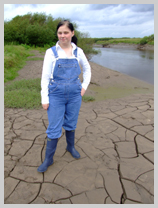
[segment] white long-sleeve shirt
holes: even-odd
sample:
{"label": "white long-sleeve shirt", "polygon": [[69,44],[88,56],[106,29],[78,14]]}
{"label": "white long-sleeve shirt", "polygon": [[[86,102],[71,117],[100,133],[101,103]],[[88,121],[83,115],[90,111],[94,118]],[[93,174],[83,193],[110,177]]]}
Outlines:
{"label": "white long-sleeve shirt", "polygon": [[[46,104],[49,103],[48,91],[48,87],[51,76],[53,79],[53,74],[56,61],[56,59],[53,52],[51,48],[49,48],[48,50],[47,48],[45,55],[43,65],[42,75],[41,80],[41,102],[42,104]],[[89,63],[82,49],[78,47],[77,54],[77,58],[78,62],[82,68],[83,72],[83,80],[82,87],[86,90],[90,82],[91,78],[91,68]],[[56,48],[59,58],[68,58],[66,54],[64,51],[57,42],[56,47]],[[71,43],[73,48],[73,52],[72,50],[73,55],[70,57],[69,58],[75,58],[74,51],[76,49],[76,45],[73,43]]]}

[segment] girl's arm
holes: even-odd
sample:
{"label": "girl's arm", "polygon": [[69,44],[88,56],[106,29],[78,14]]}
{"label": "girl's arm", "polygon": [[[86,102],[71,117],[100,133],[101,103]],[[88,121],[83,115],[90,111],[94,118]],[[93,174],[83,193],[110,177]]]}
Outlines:
{"label": "girl's arm", "polygon": [[53,72],[52,67],[54,59],[54,54],[53,56],[52,51],[51,49],[47,49],[46,53],[45,54],[43,65],[42,75],[41,80],[41,103],[44,104],[49,104],[48,90],[49,80],[50,82],[51,73]]}
{"label": "girl's arm", "polygon": [[91,76],[91,68],[89,63],[82,49],[81,48],[77,48],[80,50],[78,50],[79,62],[82,68],[83,72],[83,81],[82,86],[86,92],[87,89],[89,84],[90,84]]}

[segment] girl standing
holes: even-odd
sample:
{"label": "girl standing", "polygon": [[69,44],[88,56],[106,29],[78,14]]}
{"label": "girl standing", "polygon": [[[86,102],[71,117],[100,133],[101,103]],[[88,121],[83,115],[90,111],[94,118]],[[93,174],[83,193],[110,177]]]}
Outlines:
{"label": "girl standing", "polygon": [[[91,69],[86,57],[82,49],[76,46],[77,44],[77,39],[74,35],[74,27],[69,21],[65,20],[59,23],[57,27],[57,31],[58,41],[54,47],[47,49],[44,59],[42,75],[41,84],[41,89],[42,105],[45,110],[47,110],[49,124],[46,132],[47,134],[47,143],[44,162],[36,169],[40,172],[45,172],[49,166],[53,164],[53,156],[55,152],[57,145],[58,139],[62,133],[62,126],[65,130],[67,145],[67,151],[69,151],[74,158],[80,158],[80,153],[74,148],[75,140],[75,131],[77,124],[79,112],[81,105],[82,98],[90,82],[91,76]],[[79,77],[81,71],[80,66],[82,67],[83,73],[83,83],[81,84]]]}

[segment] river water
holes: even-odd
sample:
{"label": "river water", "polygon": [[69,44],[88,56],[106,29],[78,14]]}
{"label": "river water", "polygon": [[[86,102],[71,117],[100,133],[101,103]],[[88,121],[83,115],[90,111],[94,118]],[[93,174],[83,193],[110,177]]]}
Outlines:
{"label": "river water", "polygon": [[[144,81],[146,82],[154,85],[154,51],[148,50],[143,50],[145,51],[135,49],[119,48],[99,48],[99,50],[102,52],[96,55],[93,55],[90,61],[108,68],[128,75]],[[94,48],[94,49],[98,50],[98,48]]]}

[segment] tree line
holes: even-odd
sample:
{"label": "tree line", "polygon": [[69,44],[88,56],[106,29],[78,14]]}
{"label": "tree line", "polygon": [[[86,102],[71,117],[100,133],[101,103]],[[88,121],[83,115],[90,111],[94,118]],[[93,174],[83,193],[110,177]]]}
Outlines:
{"label": "tree line", "polygon": [[[31,46],[40,47],[51,46],[55,45],[58,40],[56,29],[58,24],[61,20],[65,19],[60,17],[56,19],[51,16],[53,15],[47,15],[44,13],[29,13],[27,14],[22,16],[18,15],[11,20],[9,21],[4,21],[4,44],[6,45],[12,43],[17,45],[18,43],[19,45],[23,44]],[[97,53],[97,51],[93,49],[93,43],[94,41],[90,38],[88,33],[83,33],[77,30],[77,24],[73,22],[72,22],[75,30],[75,34],[78,39],[78,41],[77,45],[83,49],[86,54],[93,53]],[[71,20],[67,19],[70,21],[71,23]]]}

